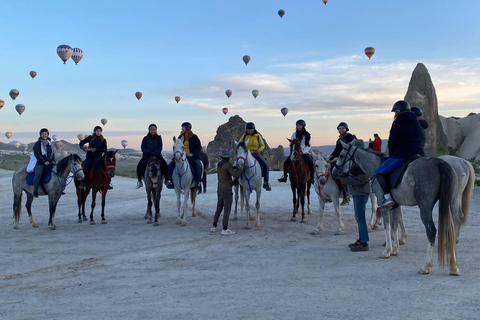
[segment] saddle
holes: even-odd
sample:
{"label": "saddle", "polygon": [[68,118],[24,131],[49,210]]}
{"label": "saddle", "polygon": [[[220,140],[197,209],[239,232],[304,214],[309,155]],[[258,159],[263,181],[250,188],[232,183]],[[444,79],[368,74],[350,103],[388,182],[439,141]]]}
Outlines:
{"label": "saddle", "polygon": [[399,167],[390,173],[389,178],[390,188],[394,188],[395,187],[401,182],[404,175],[409,164],[418,159],[421,158],[421,155],[415,154],[406,159],[406,161]]}
{"label": "saddle", "polygon": [[[42,175],[43,179],[41,180],[40,185],[48,184],[51,179],[52,171],[51,166],[48,166],[48,169],[44,171]],[[26,177],[26,181],[27,185],[32,185],[33,187],[33,182],[35,175],[35,173],[33,172],[29,172]]]}

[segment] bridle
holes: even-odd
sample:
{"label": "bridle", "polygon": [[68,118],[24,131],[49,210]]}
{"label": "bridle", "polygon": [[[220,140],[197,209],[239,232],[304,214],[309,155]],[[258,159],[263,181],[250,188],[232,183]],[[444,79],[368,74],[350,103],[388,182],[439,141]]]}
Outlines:
{"label": "bridle", "polygon": [[[175,172],[179,177],[179,185],[181,190],[182,188],[182,184],[181,180],[184,175],[188,172],[189,166],[188,161],[185,156],[184,149],[180,152],[181,151],[176,151],[174,153],[174,157],[175,162],[178,162],[175,160],[176,158],[177,153],[179,154],[181,161],[182,159],[182,164],[180,168],[179,169],[178,165],[175,165]],[[185,171],[182,173],[179,171],[184,168],[185,166]],[[194,183],[194,179],[192,179],[192,181],[191,185],[195,184]],[[174,145],[174,150],[175,150],[175,146]]]}
{"label": "bridle", "polygon": [[[340,166],[337,161],[334,166],[341,174],[343,178],[344,177],[354,168],[356,164],[354,156],[358,148],[354,148],[352,153],[350,154],[351,148],[352,150],[353,145],[349,145],[348,149],[346,151],[346,155],[344,160],[342,164]],[[350,162],[350,164],[346,173],[344,173],[343,168],[346,162]]]}
{"label": "bridle", "polygon": [[[331,166],[331,165],[327,163],[327,164],[323,167],[328,169],[325,171],[321,171],[320,173],[316,170],[315,171],[316,181],[318,189],[319,194],[321,197],[321,191],[328,181],[330,176]],[[326,181],[325,180],[325,184],[321,185],[320,180],[321,177],[325,177]],[[316,162],[321,160],[317,159],[314,162],[314,167],[316,168]]]}
{"label": "bridle", "polygon": [[[291,151],[290,155],[291,159],[293,154],[295,161],[292,158],[289,167],[292,166],[294,170],[295,174],[296,182],[297,187],[299,187],[299,177],[303,174],[305,170],[303,171],[297,172],[297,169],[301,167],[304,162],[302,157],[300,153],[296,148],[292,148],[291,144],[290,147]],[[295,143],[294,147],[299,147],[299,145]],[[298,162],[298,166],[294,164]],[[305,168],[307,168],[306,165]]]}
{"label": "bridle", "polygon": [[[254,160],[253,165],[249,166],[248,165],[248,156],[250,152],[246,149],[244,148],[246,155],[245,157],[241,156],[237,156],[236,161],[236,165],[238,165],[239,158],[241,160],[243,160],[245,168],[244,172],[241,174],[241,178],[242,177],[247,181],[250,192],[251,194],[252,190],[250,182],[250,181],[256,174],[257,173],[256,166],[257,158],[256,160],[254,156]],[[246,170],[253,168],[254,168],[254,171],[252,175],[248,178],[246,175]]]}
{"label": "bridle", "polygon": [[78,169],[72,157],[69,160],[70,165],[72,170],[71,171],[68,175],[65,180],[65,183],[63,184],[60,179],[60,175],[58,173],[58,164],[56,164],[56,168],[57,168],[56,172],[52,170],[53,174],[54,172],[57,178],[57,181],[62,188],[62,192],[65,190],[66,186],[70,184],[73,179],[78,173],[78,172],[83,171],[82,167],[80,165],[80,169]]}

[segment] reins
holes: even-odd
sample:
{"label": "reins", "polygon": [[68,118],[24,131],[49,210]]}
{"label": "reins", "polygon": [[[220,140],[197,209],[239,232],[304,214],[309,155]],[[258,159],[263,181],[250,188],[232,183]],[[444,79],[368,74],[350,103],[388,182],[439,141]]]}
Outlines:
{"label": "reins", "polygon": [[[247,182],[251,194],[253,190],[251,186],[250,181],[256,174],[257,173],[256,166],[257,160],[254,156],[254,161],[252,166],[248,166],[248,160],[247,162],[249,152],[247,150],[246,155],[247,153],[246,157],[242,157],[240,156],[236,158],[236,161],[238,165],[238,160],[241,159],[244,161],[245,169],[241,176],[243,176]],[[247,170],[253,168],[254,168],[254,171],[250,178],[247,178],[246,173]]]}

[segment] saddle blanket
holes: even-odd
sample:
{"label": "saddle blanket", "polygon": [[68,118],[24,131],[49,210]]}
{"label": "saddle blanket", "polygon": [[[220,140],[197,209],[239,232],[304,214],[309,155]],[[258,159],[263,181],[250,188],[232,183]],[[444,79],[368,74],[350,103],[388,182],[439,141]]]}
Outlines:
{"label": "saddle blanket", "polygon": [[[35,176],[35,173],[34,172],[30,172],[29,174],[28,172],[26,179],[26,183],[29,185],[33,185],[33,181]],[[47,173],[46,173],[44,178],[41,184],[48,184],[51,179],[52,170],[47,170]]]}
{"label": "saddle blanket", "polygon": [[392,172],[389,176],[390,184],[390,188],[394,188],[395,187],[401,182],[404,175],[409,164],[421,157],[420,155],[414,155],[409,158],[399,167]]}

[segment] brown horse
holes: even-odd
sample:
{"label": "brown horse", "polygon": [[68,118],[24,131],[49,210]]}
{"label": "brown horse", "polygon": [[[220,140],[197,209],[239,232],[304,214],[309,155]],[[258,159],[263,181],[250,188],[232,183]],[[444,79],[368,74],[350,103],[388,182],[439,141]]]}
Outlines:
{"label": "brown horse", "polygon": [[301,223],[306,223],[304,210],[305,200],[305,192],[308,200],[307,206],[308,214],[310,214],[310,189],[311,185],[310,176],[310,172],[307,165],[304,160],[301,151],[300,140],[296,139],[291,140],[287,138],[290,143],[290,154],[289,156],[291,161],[288,167],[288,171],[293,197],[293,214],[291,221],[296,221],[296,215],[298,212],[300,203],[302,208],[302,214]]}
{"label": "brown horse", "polygon": [[81,224],[83,216],[83,221],[87,220],[85,213],[85,203],[91,189],[92,191],[92,198],[90,220],[90,225],[95,225],[93,217],[93,213],[96,203],[96,195],[99,191],[102,195],[102,213],[101,211],[102,225],[107,223],[104,212],[106,195],[112,178],[115,174],[116,160],[115,156],[118,150],[114,151],[109,151],[104,154],[100,163],[97,162],[92,169],[92,177],[85,182],[85,189],[78,188],[80,181],[75,178],[75,183],[77,195],[77,202],[79,210],[78,215],[78,222]]}

